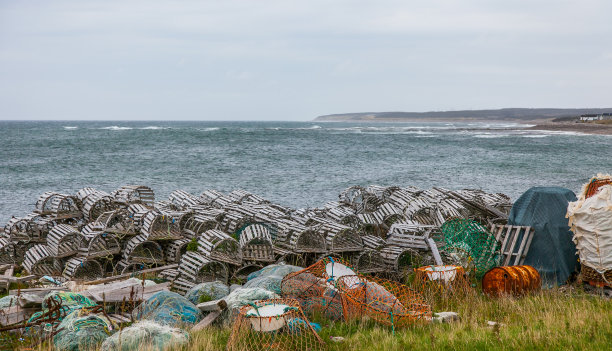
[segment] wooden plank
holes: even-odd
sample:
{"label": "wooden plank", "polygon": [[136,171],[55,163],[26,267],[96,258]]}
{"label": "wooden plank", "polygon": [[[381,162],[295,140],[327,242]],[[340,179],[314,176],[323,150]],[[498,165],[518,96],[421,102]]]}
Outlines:
{"label": "wooden plank", "polygon": [[526,242],[528,238],[527,237],[529,234],[529,230],[528,232],[527,227],[520,227],[520,230],[524,232],[519,248],[516,254],[516,257],[513,263],[513,265],[518,265],[522,256],[523,256],[523,252]]}
{"label": "wooden plank", "polygon": [[9,295],[28,294],[32,294],[41,297],[43,297],[49,293],[53,291],[68,291],[70,290],[64,287],[46,287],[44,288],[37,288],[17,289],[11,290],[9,291]]}
{"label": "wooden plank", "polygon": [[37,309],[31,308],[25,309],[20,306],[12,306],[4,309],[0,309],[0,325],[5,326],[11,325],[22,322],[30,317],[33,313],[37,311]]}
{"label": "wooden plank", "polygon": [[170,283],[157,284],[152,286],[148,286],[143,289],[142,285],[135,285],[111,291],[107,291],[91,293],[90,294],[94,301],[99,303],[103,302],[111,303],[122,302],[124,299],[129,301],[131,297],[135,300],[145,300],[154,294],[160,291],[169,289]]}
{"label": "wooden plank", "polygon": [[200,310],[205,311],[221,311],[227,308],[227,304],[225,300],[221,299],[217,300],[216,300],[200,303],[197,306]]}
{"label": "wooden plank", "polygon": [[510,264],[510,260],[520,233],[520,227],[511,227],[513,226],[509,227],[512,228],[511,234],[513,237],[511,245],[508,251],[506,251],[507,256],[506,257],[504,261],[504,266],[506,266]]}
{"label": "wooden plank", "polygon": [[20,277],[4,276],[0,276],[0,281],[3,281],[11,283],[19,283],[29,281],[38,277],[37,275],[27,275],[29,276]]}
{"label": "wooden plank", "polygon": [[148,273],[153,273],[161,271],[167,269],[173,269],[178,267],[178,264],[173,264],[144,270],[133,273],[127,273],[109,277],[91,281],[85,282],[82,284],[89,285],[95,285],[109,282],[137,276]]}
{"label": "wooden plank", "polygon": [[532,228],[528,226],[526,230],[527,232],[532,233],[530,234],[522,254],[521,256],[521,260],[519,261],[520,265],[523,265],[527,254],[529,251],[532,241],[532,240],[536,233],[535,234],[535,229],[532,230]]}
{"label": "wooden plank", "polygon": [[221,315],[222,311],[212,311],[203,319],[191,329],[191,332],[196,332],[200,330],[204,329],[208,327]]}
{"label": "wooden plank", "polygon": [[436,265],[443,265],[443,263],[436,244],[434,240],[432,238],[428,238],[427,241],[427,242],[429,245],[430,250],[431,250],[434,257],[434,259],[436,263]]}

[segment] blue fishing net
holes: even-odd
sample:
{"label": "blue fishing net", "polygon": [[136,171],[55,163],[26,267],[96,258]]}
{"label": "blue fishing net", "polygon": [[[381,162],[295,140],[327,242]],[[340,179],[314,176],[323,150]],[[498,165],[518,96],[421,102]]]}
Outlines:
{"label": "blue fishing net", "polygon": [[220,299],[226,296],[230,293],[230,289],[227,285],[223,283],[218,281],[212,282],[207,282],[196,285],[189,290],[185,295],[185,299],[186,298],[193,303],[196,304],[203,302]]}
{"label": "blue fishing net", "polygon": [[200,310],[190,301],[184,297],[176,293],[168,291],[160,291],[139,305],[133,312],[134,319],[139,320],[145,319],[154,321],[161,324],[172,326],[176,326],[191,325],[195,324],[201,320],[203,316]]}
{"label": "blue fishing net", "polygon": [[53,340],[56,350],[63,351],[96,350],[103,341],[111,335],[113,328],[112,323],[109,319],[102,315],[94,314],[86,314],[86,310],[81,309],[74,311],[64,318],[64,320],[60,323],[58,328],[59,332],[54,336]]}
{"label": "blue fishing net", "polygon": [[189,343],[189,333],[181,329],[159,324],[149,320],[145,320],[134,324],[116,333],[104,341],[100,348],[101,351],[122,351],[155,350],[159,351],[166,350],[179,350]]}
{"label": "blue fishing net", "polygon": [[[50,331],[59,325],[66,316],[77,310],[89,308],[96,306],[96,304],[88,298],[80,294],[71,292],[63,292],[53,291],[45,296],[42,306],[42,310],[33,314],[28,320],[27,323],[31,323],[36,322],[42,319],[46,320],[48,319],[54,321],[49,323],[44,323],[37,327],[32,329],[28,329],[28,332],[35,333],[39,330]],[[60,305],[59,309],[54,311],[48,316],[44,316],[50,312],[50,308],[53,308],[59,304]]]}
{"label": "blue fishing net", "polygon": [[280,276],[282,280],[282,278],[291,273],[303,270],[303,268],[296,266],[284,264],[272,264],[274,265],[269,265],[257,271],[252,273],[247,276],[247,281],[260,277],[269,276]]}

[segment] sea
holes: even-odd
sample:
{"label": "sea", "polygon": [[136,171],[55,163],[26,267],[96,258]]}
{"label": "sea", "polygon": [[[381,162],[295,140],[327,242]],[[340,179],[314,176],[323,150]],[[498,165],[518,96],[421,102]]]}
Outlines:
{"label": "sea", "polygon": [[326,202],[336,200],[342,190],[353,185],[414,186],[425,188],[436,186],[452,189],[474,188],[507,194],[514,200],[532,186],[559,186],[578,192],[583,184],[598,173],[612,173],[612,137],[568,132],[539,131],[528,129],[529,125],[513,123],[460,122],[364,123],[325,122],[185,122],[178,121],[152,122],[85,121],[0,121],[0,227],[12,216],[22,216],[32,211],[39,195],[48,190],[72,194],[84,187],[92,187],[109,192],[127,184],[142,184],[153,188],[157,200],[165,200],[173,190],[181,189],[196,195],[209,188],[227,192],[236,189],[243,189],[285,206],[296,208],[323,206]]}

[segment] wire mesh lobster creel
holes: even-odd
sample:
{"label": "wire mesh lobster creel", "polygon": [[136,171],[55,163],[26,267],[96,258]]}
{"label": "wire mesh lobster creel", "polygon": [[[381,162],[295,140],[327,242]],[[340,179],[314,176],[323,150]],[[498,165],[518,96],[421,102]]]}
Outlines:
{"label": "wire mesh lobster creel", "polygon": [[281,350],[287,351],[300,350],[308,351],[315,350],[323,350],[325,345],[312,326],[300,308],[299,302],[293,299],[271,299],[267,300],[261,300],[242,307],[232,329],[232,333],[228,342],[228,351]]}
{"label": "wire mesh lobster creel", "polygon": [[103,272],[102,267],[99,262],[93,260],[89,260],[84,257],[73,257],[66,262],[64,270],[62,274],[65,278],[73,280],[91,280],[103,277]]}
{"label": "wire mesh lobster creel", "polygon": [[445,243],[442,250],[446,257],[454,264],[459,265],[467,269],[468,273],[473,269],[477,277],[481,277],[490,269],[499,265],[501,257],[500,252],[501,245],[489,231],[485,227],[474,221],[466,219],[455,218],[447,221],[440,228],[443,235]]}
{"label": "wire mesh lobster creel", "polygon": [[447,298],[453,296],[462,296],[472,291],[468,277],[463,267],[454,265],[432,265],[416,268],[415,275],[413,286],[426,297],[430,301],[436,297]]}
{"label": "wire mesh lobster creel", "polygon": [[321,259],[312,265],[298,272],[288,274],[281,282],[281,290],[282,296],[286,297],[293,298],[299,301],[302,308],[307,314],[317,313],[321,313],[329,318],[337,320],[343,318],[342,301],[339,291],[335,288],[338,278],[345,275],[354,275],[358,273],[349,263],[341,259],[329,256]]}
{"label": "wire mesh lobster creel", "polygon": [[181,257],[178,269],[182,278],[187,279],[195,283],[199,283],[218,280],[226,283],[228,279],[228,271],[227,267],[224,263],[211,260],[199,253],[189,251]]}
{"label": "wire mesh lobster creel", "polygon": [[73,227],[65,224],[60,224],[53,227],[50,231],[47,238],[47,245],[52,256],[57,257],[66,257],[77,253],[83,239],[83,235]]}
{"label": "wire mesh lobster creel", "polygon": [[213,230],[208,230],[200,235],[198,239],[198,252],[213,260],[223,262],[234,265],[239,266],[242,264],[242,251],[238,242],[233,238],[220,230],[212,229]]}
{"label": "wire mesh lobster creel", "polygon": [[42,275],[59,276],[61,272],[61,267],[55,259],[47,245],[39,244],[33,246],[25,252],[23,264],[25,270],[31,274]]}
{"label": "wire mesh lobster creel", "polygon": [[341,293],[344,313],[346,320],[367,316],[380,323],[395,328],[408,326],[418,322],[430,321],[432,313],[432,308],[418,292],[405,285],[393,281],[372,277],[344,275],[338,278],[336,286]]}

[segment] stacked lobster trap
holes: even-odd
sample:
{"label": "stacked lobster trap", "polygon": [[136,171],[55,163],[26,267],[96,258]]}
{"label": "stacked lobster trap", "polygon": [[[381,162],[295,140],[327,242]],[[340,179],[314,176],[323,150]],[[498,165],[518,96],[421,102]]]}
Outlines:
{"label": "stacked lobster trap", "polygon": [[[306,266],[330,255],[343,258],[343,262],[359,272],[395,278],[424,265],[443,265],[444,247],[450,247],[439,227],[456,217],[470,218],[483,225],[502,222],[511,205],[509,198],[502,194],[490,194],[477,190],[463,190],[455,192],[439,188],[423,190],[412,187],[352,187],[342,192],[337,201],[326,203],[322,208],[291,209],[272,203],[257,195],[241,190],[236,190],[226,194],[215,190],[206,190],[198,196],[179,190],[172,192],[166,201],[156,201],[153,189],[142,185],[127,185],[109,193],[90,187],[79,190],[75,195],[47,192],[40,196],[33,212],[25,216],[9,220],[0,239],[0,262],[22,264],[28,273],[72,280],[98,278],[169,265],[160,275],[171,281],[176,292],[185,292],[196,284],[212,280],[220,280],[227,283],[240,282],[251,272],[272,263],[281,261]],[[453,249],[455,253],[463,248],[455,245]]]}

